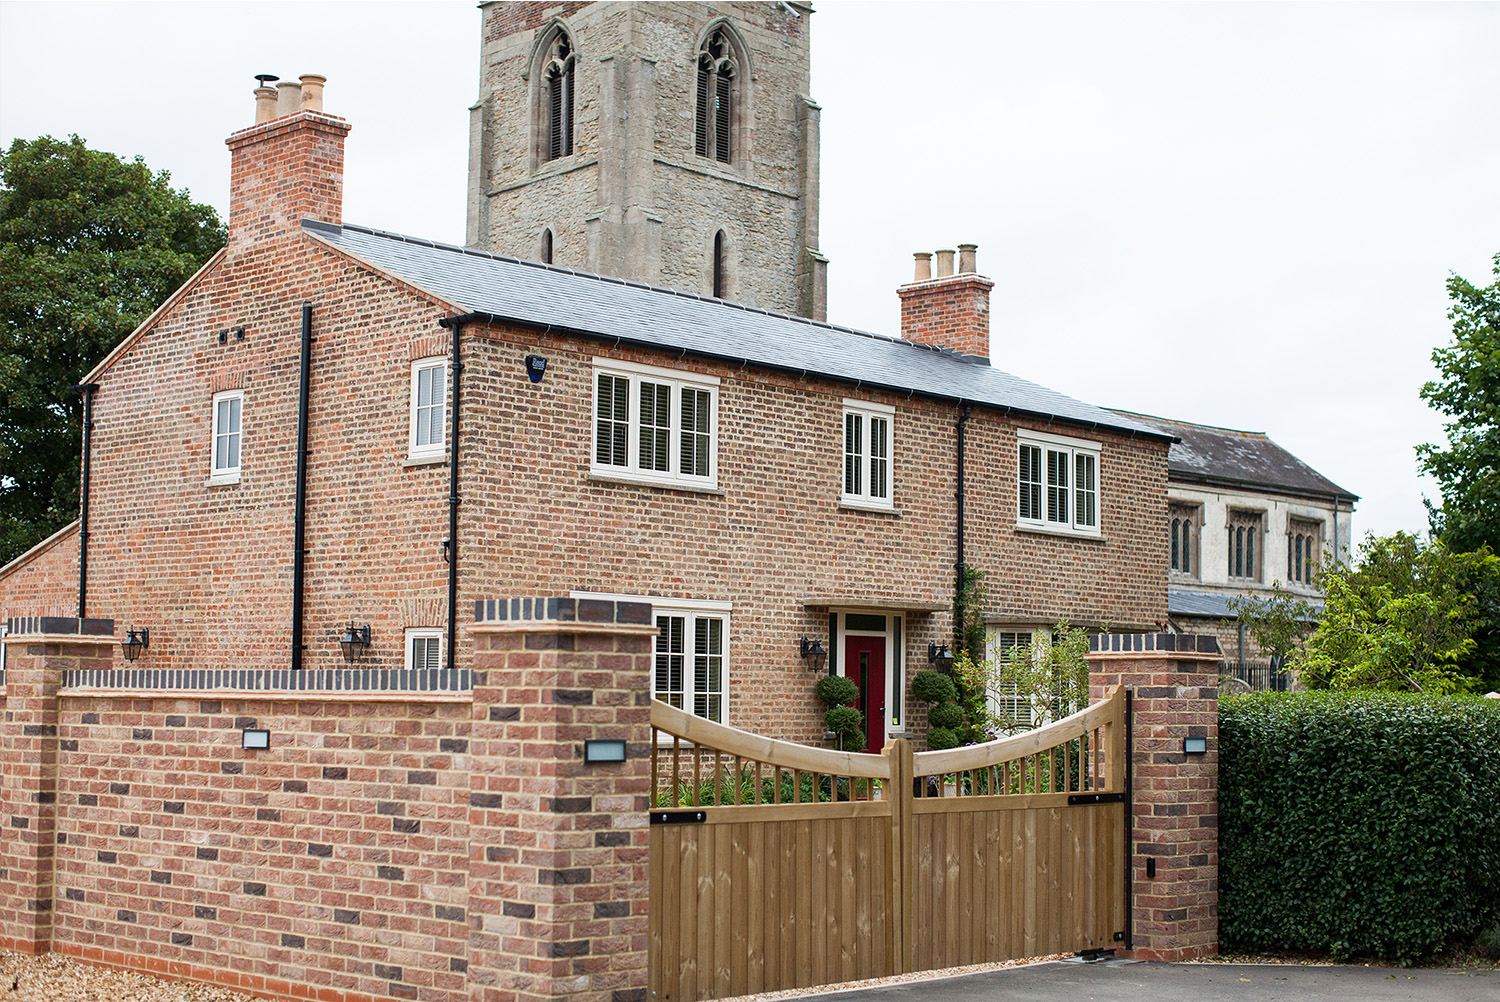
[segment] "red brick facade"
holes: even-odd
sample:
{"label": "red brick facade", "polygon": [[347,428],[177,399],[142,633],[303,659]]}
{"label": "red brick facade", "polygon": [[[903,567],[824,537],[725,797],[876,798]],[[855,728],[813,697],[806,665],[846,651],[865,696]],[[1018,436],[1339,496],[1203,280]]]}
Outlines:
{"label": "red brick facade", "polygon": [[74,521],[0,570],[0,621],[9,616],[44,616],[55,617],[76,615],[77,606],[79,525]]}
{"label": "red brick facade", "polygon": [[989,296],[994,284],[992,280],[973,273],[963,273],[904,285],[897,289],[901,302],[901,335],[908,339],[965,354],[985,358],[989,358]]}

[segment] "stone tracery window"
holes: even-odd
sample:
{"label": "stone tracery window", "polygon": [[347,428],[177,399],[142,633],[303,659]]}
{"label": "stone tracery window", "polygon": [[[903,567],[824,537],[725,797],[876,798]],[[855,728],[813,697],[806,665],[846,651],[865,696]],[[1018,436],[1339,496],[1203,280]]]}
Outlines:
{"label": "stone tracery window", "polygon": [[574,106],[576,61],[571,40],[560,27],[553,38],[547,43],[541,78],[542,82],[539,106],[539,121],[541,137],[540,150],[542,161],[549,161],[572,155],[574,151]]}
{"label": "stone tracery window", "polygon": [[724,163],[731,163],[734,105],[737,99],[737,67],[732,46],[725,28],[719,28],[709,34],[699,54],[697,76],[695,128],[695,149],[698,155]]}

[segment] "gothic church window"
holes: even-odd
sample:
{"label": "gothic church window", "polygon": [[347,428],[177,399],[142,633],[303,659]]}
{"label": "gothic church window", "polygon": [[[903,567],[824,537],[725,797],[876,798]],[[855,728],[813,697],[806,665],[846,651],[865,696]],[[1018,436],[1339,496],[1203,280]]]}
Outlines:
{"label": "gothic church window", "polygon": [[1197,506],[1170,504],[1169,509],[1169,532],[1170,570],[1180,575],[1196,577],[1198,568],[1197,549],[1199,510]]}
{"label": "gothic church window", "polygon": [[1228,530],[1228,576],[1233,579],[1261,580],[1259,556],[1257,542],[1263,526],[1263,517],[1260,512],[1240,511],[1232,510],[1229,515]]}
{"label": "gothic church window", "polygon": [[737,69],[727,32],[721,28],[710,33],[699,55],[697,75],[695,127],[695,148],[698,155],[727,164],[731,162],[734,105],[737,99],[736,88]]}
{"label": "gothic church window", "polygon": [[571,41],[565,31],[559,30],[546,47],[546,55],[543,68],[540,106],[541,118],[541,159],[547,162],[571,155],[574,151],[574,124],[576,61]]}

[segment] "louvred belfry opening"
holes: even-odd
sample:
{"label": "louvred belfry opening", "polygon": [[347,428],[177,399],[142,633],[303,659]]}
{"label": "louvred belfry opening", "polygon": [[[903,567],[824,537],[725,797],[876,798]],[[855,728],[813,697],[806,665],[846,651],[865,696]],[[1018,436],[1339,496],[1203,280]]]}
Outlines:
{"label": "louvred belfry opening", "polygon": [[709,36],[699,57],[697,83],[697,102],[695,120],[695,148],[698,155],[724,163],[731,163],[735,66],[730,45],[722,29]]}

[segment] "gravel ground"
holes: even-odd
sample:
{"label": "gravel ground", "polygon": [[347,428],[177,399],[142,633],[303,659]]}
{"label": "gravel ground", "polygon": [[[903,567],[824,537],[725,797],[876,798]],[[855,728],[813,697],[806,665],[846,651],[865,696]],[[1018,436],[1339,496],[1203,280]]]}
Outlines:
{"label": "gravel ground", "polygon": [[151,976],[90,965],[55,953],[36,956],[0,950],[0,1000],[23,1002],[260,1002],[251,996],[223,988],[195,983],[165,981]]}

